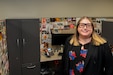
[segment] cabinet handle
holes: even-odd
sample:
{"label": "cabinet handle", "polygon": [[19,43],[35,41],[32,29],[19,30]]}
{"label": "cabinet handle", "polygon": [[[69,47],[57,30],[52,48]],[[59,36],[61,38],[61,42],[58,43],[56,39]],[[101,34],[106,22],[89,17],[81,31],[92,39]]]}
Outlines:
{"label": "cabinet handle", "polygon": [[19,46],[19,39],[16,40],[17,46]]}
{"label": "cabinet handle", "polygon": [[29,69],[35,68],[37,66],[35,65],[31,66],[26,67]]}
{"label": "cabinet handle", "polygon": [[23,37],[23,45],[25,45],[25,39]]}

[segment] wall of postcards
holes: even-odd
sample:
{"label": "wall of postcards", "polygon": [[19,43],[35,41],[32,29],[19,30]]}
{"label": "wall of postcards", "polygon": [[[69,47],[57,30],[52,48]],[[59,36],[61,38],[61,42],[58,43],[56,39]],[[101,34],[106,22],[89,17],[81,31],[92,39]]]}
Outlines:
{"label": "wall of postcards", "polygon": [[[55,48],[59,48],[61,46],[52,46],[51,42],[52,38],[51,37],[51,32],[52,34],[54,30],[55,33],[65,33],[74,32],[74,30],[76,27],[77,21],[81,18],[77,17],[59,17],[61,18],[57,17],[53,17],[55,18],[40,18],[40,47],[42,52],[43,50],[49,48],[53,48],[54,51]],[[98,18],[92,17],[93,23],[94,21],[95,30],[97,33],[101,35],[102,29],[102,21],[107,19],[105,18]]]}
{"label": "wall of postcards", "polygon": [[[76,18],[74,17],[64,17],[62,18],[40,18],[40,42],[41,46],[40,44],[41,51],[45,50],[45,49],[49,48],[53,49],[53,47],[56,48],[54,47],[58,48],[60,47],[56,46],[55,47],[51,45],[51,39],[52,41],[51,34],[54,33],[66,33],[71,32],[67,30],[74,30],[74,29],[76,25]],[[68,31],[63,31],[66,30]]]}
{"label": "wall of postcards", "polygon": [[7,75],[9,70],[9,66],[8,57],[7,47],[6,40],[6,29],[5,22],[2,20],[0,20],[0,75]]}

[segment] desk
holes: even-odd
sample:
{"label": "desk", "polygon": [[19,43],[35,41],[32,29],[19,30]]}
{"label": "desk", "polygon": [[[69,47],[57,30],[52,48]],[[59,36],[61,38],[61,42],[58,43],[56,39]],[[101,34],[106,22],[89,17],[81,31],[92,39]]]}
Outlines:
{"label": "desk", "polygon": [[58,55],[59,52],[55,52],[53,56],[47,57],[43,54],[41,54],[40,62],[43,62],[56,60],[61,60],[62,58],[63,57]]}
{"label": "desk", "polygon": [[[62,64],[61,66],[61,61],[58,61],[58,63],[53,62],[56,60],[61,60],[62,58],[62,56],[57,55],[60,53],[58,52],[54,52],[54,55],[53,55],[49,57],[45,57],[47,56],[43,53],[41,53],[40,60],[40,62],[43,64],[41,66],[43,70],[43,65],[45,69],[46,68],[48,67],[48,72],[50,72],[50,74],[52,70],[52,72],[53,73],[49,75],[54,75],[55,72],[55,74],[56,75],[56,74],[59,75],[62,70],[61,68]],[[51,70],[49,70],[50,68]]]}

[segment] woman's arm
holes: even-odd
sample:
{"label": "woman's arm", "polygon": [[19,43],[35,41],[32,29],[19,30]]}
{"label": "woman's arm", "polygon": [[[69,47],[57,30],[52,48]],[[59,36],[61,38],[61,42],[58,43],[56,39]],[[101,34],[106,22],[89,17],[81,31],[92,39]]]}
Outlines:
{"label": "woman's arm", "polygon": [[62,59],[63,71],[63,75],[69,75],[69,61],[68,52],[70,44],[69,43],[69,38],[68,38],[65,43],[63,53]]}
{"label": "woman's arm", "polygon": [[113,75],[113,58],[110,47],[107,42],[106,44],[105,42],[104,47],[104,58],[105,68],[105,72],[106,74],[104,75]]}

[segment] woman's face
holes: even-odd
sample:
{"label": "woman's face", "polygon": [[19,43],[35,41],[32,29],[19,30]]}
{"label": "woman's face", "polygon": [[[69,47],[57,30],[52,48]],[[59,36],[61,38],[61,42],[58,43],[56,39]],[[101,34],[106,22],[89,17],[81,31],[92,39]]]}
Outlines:
{"label": "woman's face", "polygon": [[84,37],[90,37],[93,31],[92,23],[86,18],[84,19],[82,19],[79,24],[78,29],[79,36]]}

